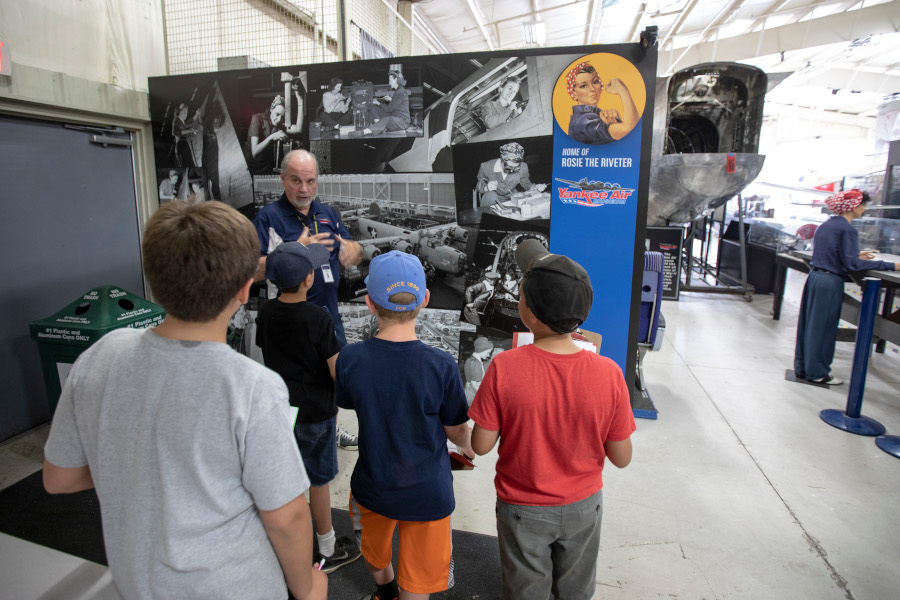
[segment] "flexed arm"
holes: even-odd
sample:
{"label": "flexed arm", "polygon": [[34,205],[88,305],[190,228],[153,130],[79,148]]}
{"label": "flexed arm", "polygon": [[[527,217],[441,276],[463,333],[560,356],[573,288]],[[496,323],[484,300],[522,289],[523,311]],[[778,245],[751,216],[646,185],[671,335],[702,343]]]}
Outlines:
{"label": "flexed arm", "polygon": [[621,80],[617,78],[612,78],[606,87],[607,91],[620,97],[623,105],[623,112],[621,115],[621,122],[610,124],[608,128],[611,137],[617,140],[622,138],[630,132],[636,125],[640,117],[629,90]]}

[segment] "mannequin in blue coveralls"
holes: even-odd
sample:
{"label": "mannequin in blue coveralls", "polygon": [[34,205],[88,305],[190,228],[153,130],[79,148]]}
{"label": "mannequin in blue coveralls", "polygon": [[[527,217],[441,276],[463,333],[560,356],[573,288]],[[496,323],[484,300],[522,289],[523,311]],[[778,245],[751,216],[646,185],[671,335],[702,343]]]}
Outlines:
{"label": "mannequin in blue coveralls", "polygon": [[830,373],[835,350],[836,336],[842,309],[845,281],[850,271],[877,270],[900,270],[900,264],[873,259],[874,255],[870,252],[859,250],[858,232],[849,223],[863,216],[869,197],[868,193],[854,188],[828,197],[825,202],[834,215],[816,230],[810,272],[802,293],[795,350],[795,375],[798,379],[805,378],[811,382],[830,386],[839,385],[844,382]]}

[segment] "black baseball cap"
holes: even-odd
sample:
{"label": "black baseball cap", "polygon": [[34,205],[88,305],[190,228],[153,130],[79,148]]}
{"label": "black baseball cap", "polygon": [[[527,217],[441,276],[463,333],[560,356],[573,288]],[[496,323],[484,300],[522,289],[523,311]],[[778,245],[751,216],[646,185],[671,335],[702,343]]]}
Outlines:
{"label": "black baseball cap", "polygon": [[571,333],[586,320],[592,306],[593,292],[589,276],[583,267],[568,257],[550,253],[539,240],[531,238],[519,243],[515,252],[515,260],[525,276],[522,291],[526,304],[538,319],[558,333]]}

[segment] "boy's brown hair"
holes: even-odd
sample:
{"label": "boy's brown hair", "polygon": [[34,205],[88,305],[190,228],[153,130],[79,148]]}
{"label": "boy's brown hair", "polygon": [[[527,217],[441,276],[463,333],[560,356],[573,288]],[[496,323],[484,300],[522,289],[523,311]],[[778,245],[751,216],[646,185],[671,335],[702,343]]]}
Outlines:
{"label": "boy's brown hair", "polygon": [[[417,306],[414,311],[404,312],[393,311],[383,308],[373,301],[376,309],[376,314],[378,319],[398,323],[403,323],[415,320],[422,307],[421,305]],[[404,305],[415,304],[417,300],[413,294],[408,292],[399,292],[390,296],[389,301],[398,304]]]}
{"label": "boy's brown hair", "polygon": [[258,268],[260,253],[260,246],[256,230],[248,219],[232,208],[220,202],[213,201],[196,204],[174,201],[163,204],[147,223],[142,244],[144,271],[156,301],[173,317],[190,322],[210,322],[223,311],[245,283],[254,276]]}

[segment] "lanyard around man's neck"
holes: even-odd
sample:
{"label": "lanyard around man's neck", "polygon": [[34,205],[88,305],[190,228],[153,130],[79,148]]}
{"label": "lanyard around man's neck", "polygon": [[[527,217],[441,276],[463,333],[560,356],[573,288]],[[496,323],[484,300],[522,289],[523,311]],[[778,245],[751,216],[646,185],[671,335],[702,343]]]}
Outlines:
{"label": "lanyard around man's neck", "polygon": [[318,235],[318,225],[317,220],[313,217],[315,216],[307,215],[306,214],[305,219],[300,217],[302,213],[297,212],[296,214],[298,219],[304,227],[308,227],[308,222],[310,218],[312,218],[314,233]]}

